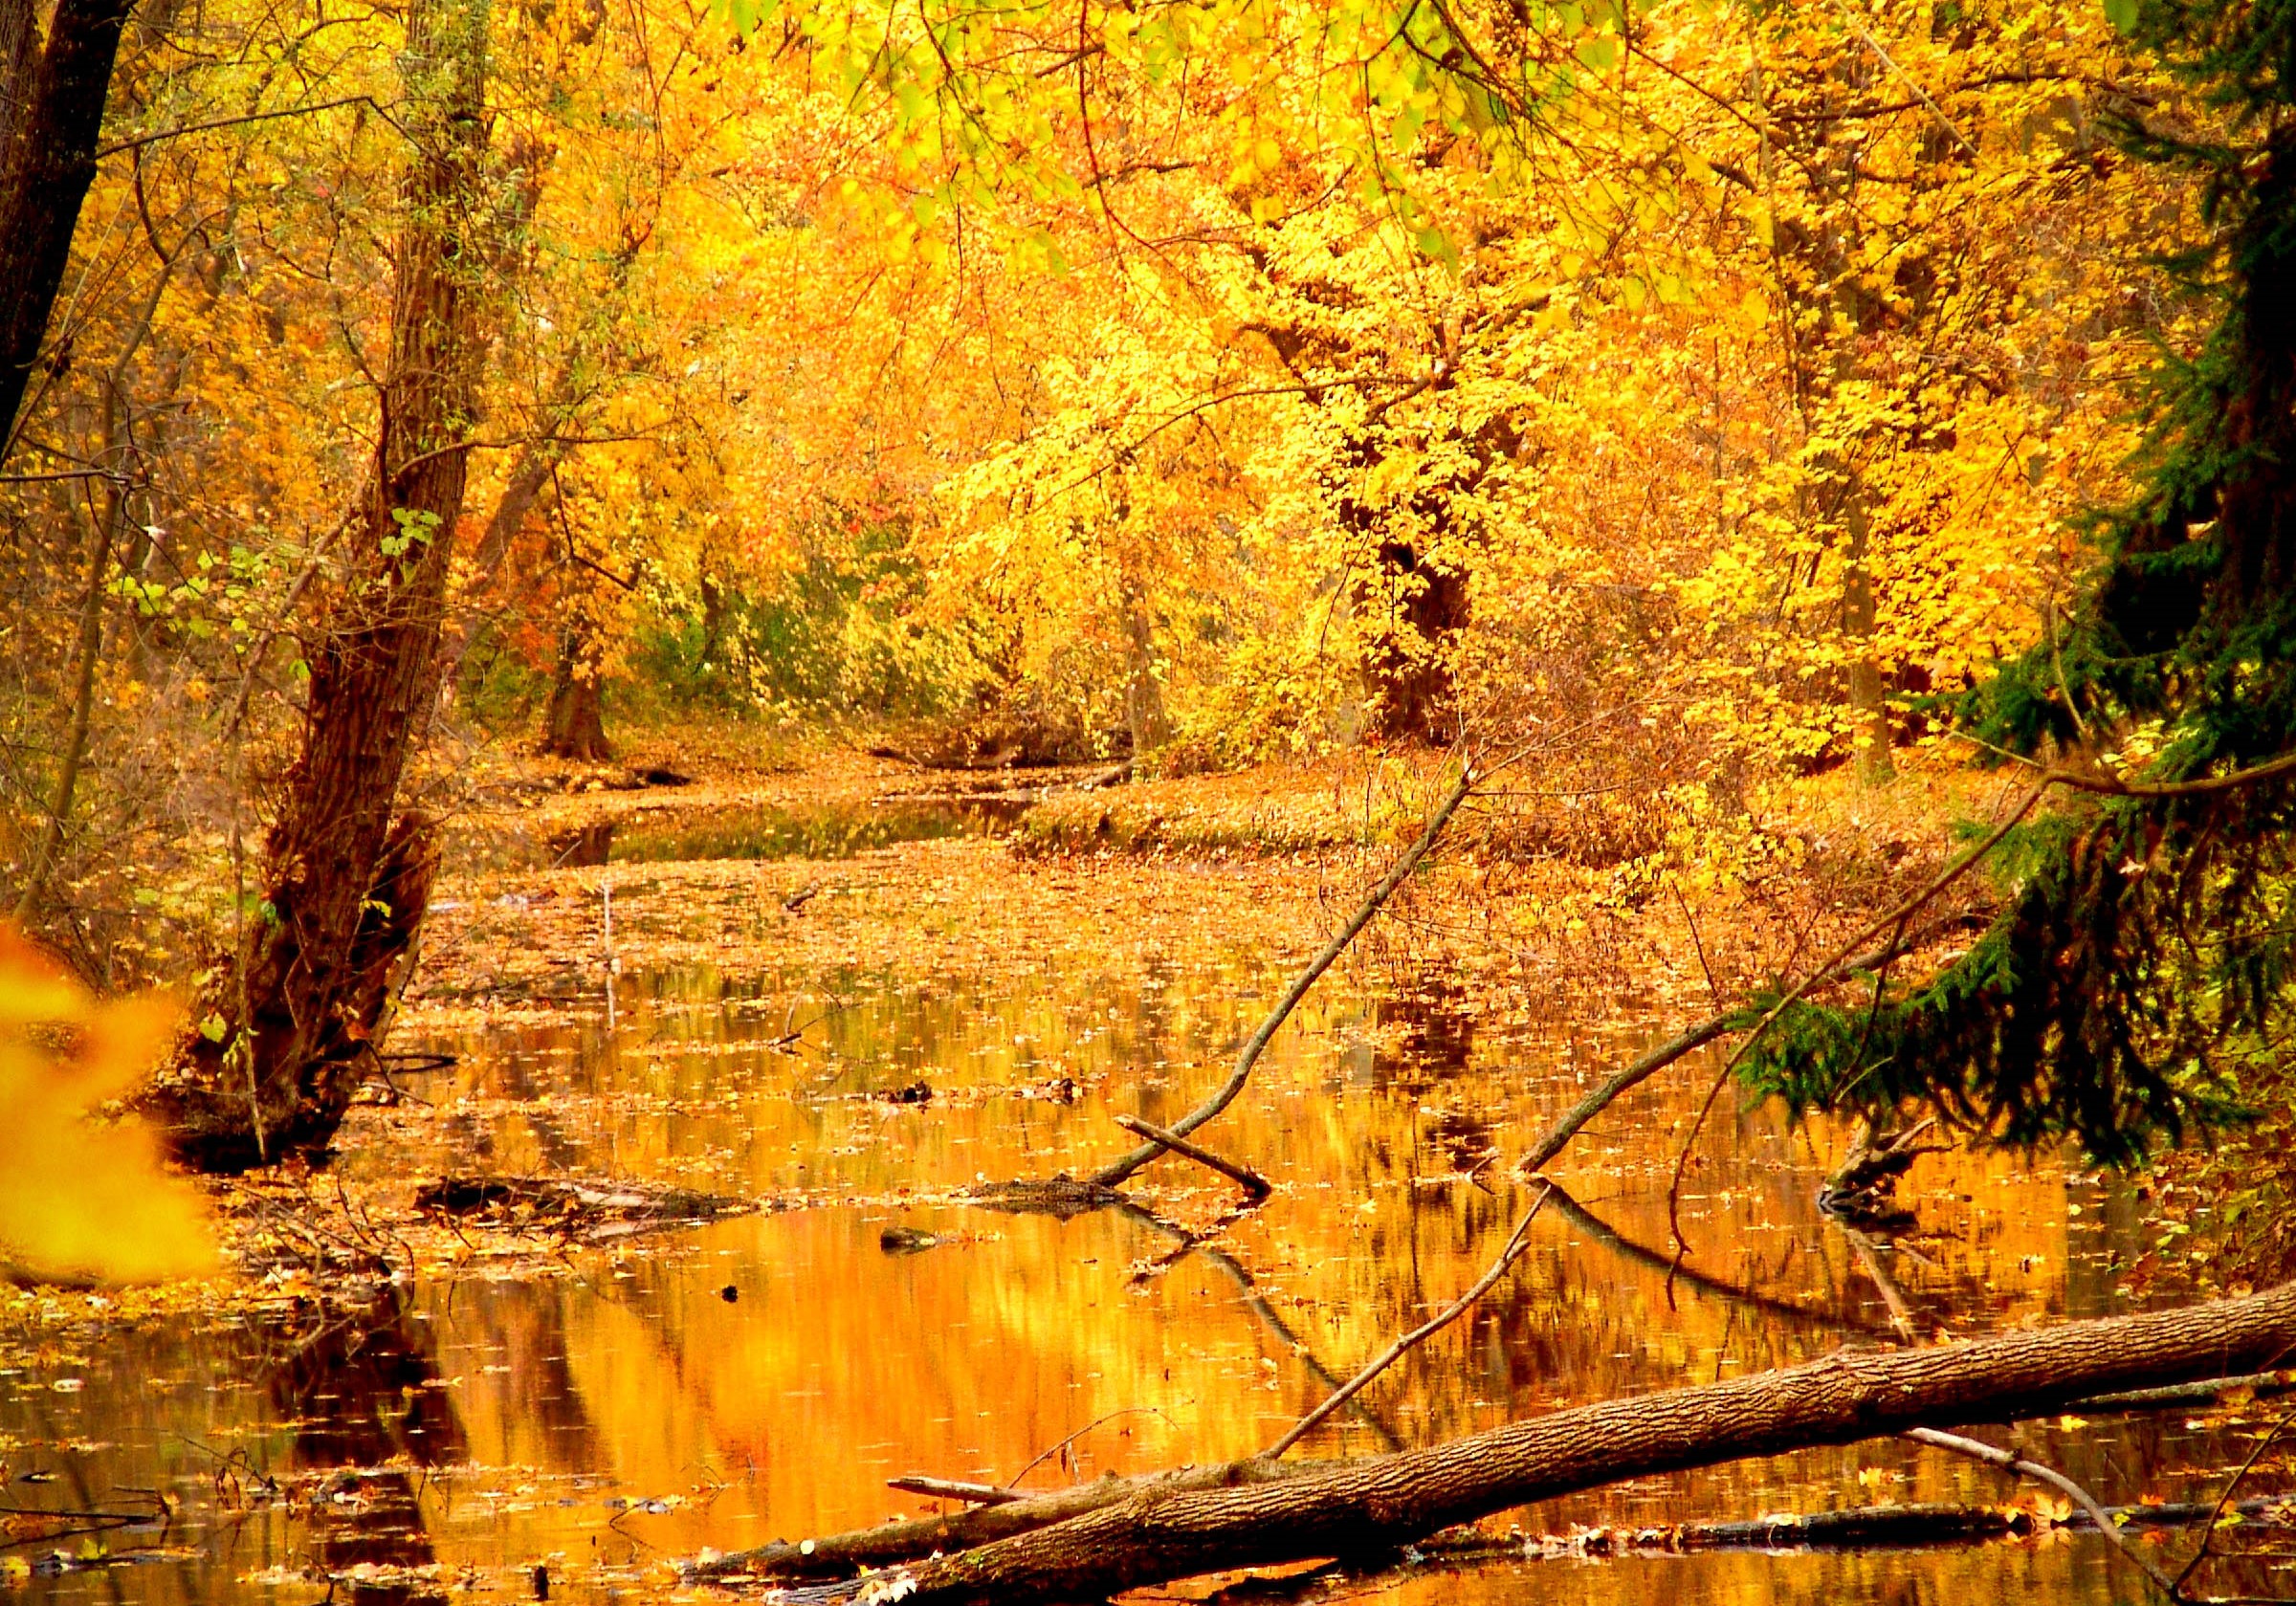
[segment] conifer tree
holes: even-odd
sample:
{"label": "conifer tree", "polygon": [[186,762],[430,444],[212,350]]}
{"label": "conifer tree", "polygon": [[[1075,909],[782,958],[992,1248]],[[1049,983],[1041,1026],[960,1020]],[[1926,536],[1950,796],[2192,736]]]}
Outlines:
{"label": "conifer tree", "polygon": [[1857,1111],[1884,1130],[1922,1109],[2005,1143],[2027,1145],[2070,1135],[2101,1161],[2126,1161],[2192,1125],[2238,1115],[2242,1067],[2270,1053],[2296,978],[2296,4],[2288,0],[2145,0],[2115,18],[2190,91],[2188,106],[2129,113],[2120,131],[2130,156],[2183,169],[2200,188],[2208,241],[2166,265],[2186,289],[2222,309],[2198,354],[2163,363],[2142,496],[2097,528],[2099,561],[2076,616],[1981,687],[1958,712],[1967,734],[2036,772],[2036,790],[2077,802],[2003,836],[1998,866],[2013,889],[1996,920],[1965,956],[1917,986],[1881,986],[1841,1008],[1794,1001],[1741,1062],[1742,1078],[1796,1107]]}

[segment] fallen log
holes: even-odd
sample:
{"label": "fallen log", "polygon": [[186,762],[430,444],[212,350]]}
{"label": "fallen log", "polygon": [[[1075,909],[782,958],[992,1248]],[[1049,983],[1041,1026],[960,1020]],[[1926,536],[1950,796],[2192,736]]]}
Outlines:
{"label": "fallen log", "polygon": [[[1843,1351],[1803,1366],[1705,1386],[1557,1411],[1430,1449],[1358,1461],[1295,1478],[1251,1478],[1248,1463],[1206,1481],[1169,1481],[1141,1487],[1117,1504],[876,1576],[808,1592],[808,1598],[843,1600],[865,1589],[924,1606],[1090,1600],[1204,1573],[1336,1557],[1377,1556],[1434,1531],[1530,1503],[1637,1477],[1901,1433],[1910,1428],[2055,1414],[2088,1397],[2274,1366],[2296,1349],[2296,1284],[2244,1298],[1902,1353]],[[986,1519],[1020,1510],[1018,1503],[964,1515]]]}
{"label": "fallen log", "polygon": [[1265,1199],[1272,1191],[1272,1185],[1261,1175],[1250,1167],[1230,1161],[1179,1134],[1134,1116],[1118,1113],[1113,1119],[1119,1126],[1237,1182],[1253,1201]]}
{"label": "fallen log", "polygon": [[906,1474],[887,1480],[887,1486],[897,1491],[984,1506],[1007,1504],[1026,1498],[1018,1491],[997,1485],[943,1479],[922,1474]]}
{"label": "fallen log", "polygon": [[[1287,1462],[1278,1466],[1263,1462],[1182,1468],[1177,1472],[1127,1477],[1111,1474],[1062,1490],[1014,1495],[993,1524],[973,1523],[969,1513],[899,1521],[812,1541],[811,1547],[783,1542],[694,1564],[685,1569],[695,1579],[749,1578],[759,1581],[844,1578],[867,1568],[885,1568],[1043,1527],[1115,1505],[1159,1486],[1227,1487],[1250,1476],[1264,1482],[1331,1470],[1342,1463]],[[2228,1394],[2260,1399],[2296,1392],[2296,1373],[2280,1371],[2218,1377],[2149,1389],[2091,1395],[2034,1413],[2018,1407],[1999,1414],[2008,1420],[2066,1411],[2086,1415],[2154,1411],[2214,1404]],[[1778,1544],[1822,1545],[1824,1533],[1855,1531],[1855,1524],[1840,1529],[1823,1515],[1631,1530],[1639,1535],[1672,1534],[1692,1545],[1707,1525],[1722,1535],[1714,1544],[1740,1544],[1754,1529],[1806,1523],[1816,1525],[1803,1538],[1780,1538]],[[2114,1508],[2120,1526],[2175,1526],[2207,1519],[2215,1507],[2169,1505]],[[1422,1546],[1431,1551],[1493,1550],[1503,1542],[1470,1531],[1453,1540],[1438,1535]],[[921,1485],[941,1480],[890,1479],[888,1486],[944,1497]],[[1947,1531],[1932,1535],[1940,1542],[1990,1536],[1984,1533]],[[2238,1504],[2243,1512],[2286,1503],[2279,1498]],[[2079,1527],[2087,1517],[2075,1510],[2055,1525]],[[1927,1507],[1892,1507],[1872,1508],[1889,1514]],[[981,1499],[978,1491],[944,1496],[972,1502]],[[973,1491],[988,1487],[951,1483],[945,1488]],[[1339,1386],[1336,1378],[1316,1368],[1331,1388]],[[1874,1534],[1860,1542],[1898,1543]]]}
{"label": "fallen log", "polygon": [[760,1548],[699,1560],[682,1570],[690,1579],[733,1583],[850,1578],[865,1569],[881,1569],[938,1552],[954,1551],[1050,1526],[1145,1494],[1192,1489],[1226,1488],[1306,1476],[1319,1470],[1319,1463],[1245,1463],[1184,1467],[1142,1477],[1106,1476],[1098,1480],[991,1505],[970,1505],[964,1509],[792,1543],[779,1540]]}
{"label": "fallen log", "polygon": [[[1423,1557],[1450,1561],[1503,1558],[1661,1554],[1739,1550],[1794,1551],[1892,1549],[1963,1544],[2054,1531],[2095,1532],[2094,1515],[2077,1508],[2054,1516],[2014,1506],[1906,1504],[1673,1524],[1589,1529],[1541,1536],[1497,1535],[1471,1529],[1435,1535],[1411,1548]],[[2261,1527],[2286,1528],[2296,1524],[2296,1508],[2286,1497],[2257,1497],[2226,1505],[2194,1502],[2104,1507],[2105,1515],[2116,1529],[2161,1531],[2208,1524],[2229,1511]]]}

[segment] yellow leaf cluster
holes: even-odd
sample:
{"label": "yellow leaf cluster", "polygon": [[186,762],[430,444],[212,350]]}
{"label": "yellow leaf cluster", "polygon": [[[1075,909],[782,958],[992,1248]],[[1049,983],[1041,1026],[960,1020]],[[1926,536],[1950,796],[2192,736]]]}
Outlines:
{"label": "yellow leaf cluster", "polygon": [[168,1043],[178,1011],[157,995],[99,1002],[9,928],[0,927],[0,1254],[18,1274],[59,1281],[143,1282],[201,1275],[214,1270],[217,1259],[202,1200],[188,1183],[163,1171],[153,1134],[132,1120],[107,1124],[87,1118],[91,1108],[131,1090]]}

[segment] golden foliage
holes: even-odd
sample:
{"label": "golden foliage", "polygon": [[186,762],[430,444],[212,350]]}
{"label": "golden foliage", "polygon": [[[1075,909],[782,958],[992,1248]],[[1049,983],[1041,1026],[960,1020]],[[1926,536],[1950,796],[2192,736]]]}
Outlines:
{"label": "golden foliage", "polygon": [[135,1122],[100,1124],[85,1118],[89,1109],[132,1089],[169,1040],[177,1012],[171,1001],[155,994],[99,1002],[10,928],[0,926],[0,1254],[19,1273],[55,1281],[144,1282],[204,1274],[215,1268],[215,1253],[202,1202],[190,1185],[163,1172],[153,1135]]}

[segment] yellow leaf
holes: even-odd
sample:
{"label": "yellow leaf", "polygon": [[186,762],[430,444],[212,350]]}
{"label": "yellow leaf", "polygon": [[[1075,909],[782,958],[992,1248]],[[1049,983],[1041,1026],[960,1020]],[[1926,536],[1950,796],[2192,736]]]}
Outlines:
{"label": "yellow leaf", "polygon": [[139,1282],[211,1273],[217,1261],[203,1204],[192,1187],[162,1170],[155,1135],[139,1123],[99,1124],[85,1118],[90,1108],[132,1089],[171,1039],[177,1010],[156,995],[99,1002],[11,930],[0,926],[0,1255],[25,1273],[50,1279]]}

